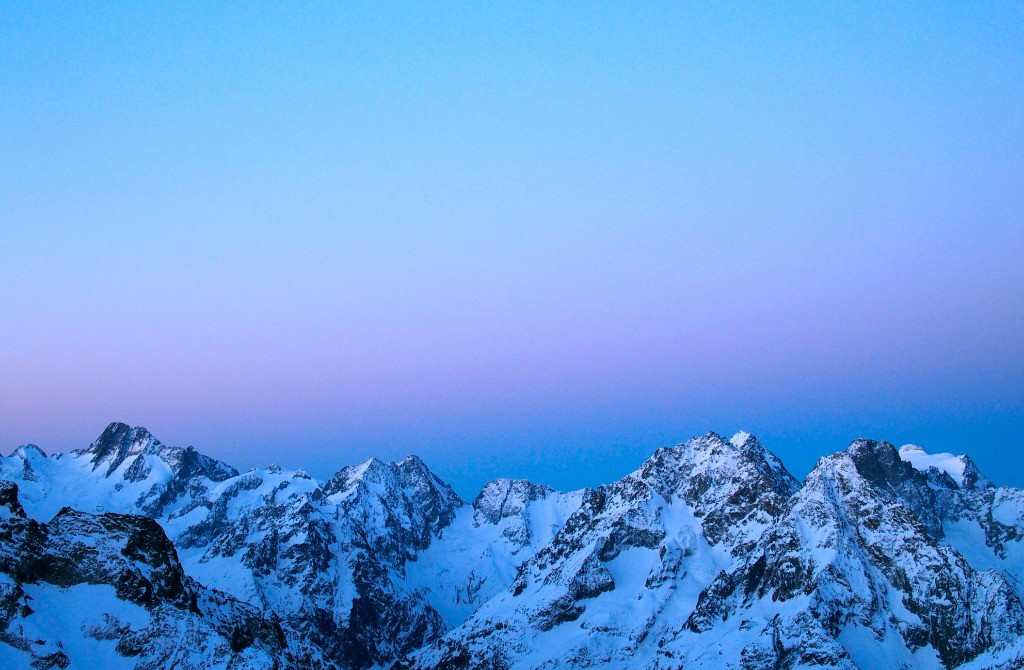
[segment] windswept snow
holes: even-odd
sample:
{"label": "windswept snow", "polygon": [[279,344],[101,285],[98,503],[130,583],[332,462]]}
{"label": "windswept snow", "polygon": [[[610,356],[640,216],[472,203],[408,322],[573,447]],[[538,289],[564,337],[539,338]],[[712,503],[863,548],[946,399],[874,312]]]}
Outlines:
{"label": "windswept snow", "polygon": [[963,486],[966,465],[962,456],[958,456],[948,453],[929,454],[921,447],[917,445],[904,445],[899,450],[899,455],[901,459],[909,463],[917,470],[926,471],[930,468],[936,468],[950,475],[959,486]]}

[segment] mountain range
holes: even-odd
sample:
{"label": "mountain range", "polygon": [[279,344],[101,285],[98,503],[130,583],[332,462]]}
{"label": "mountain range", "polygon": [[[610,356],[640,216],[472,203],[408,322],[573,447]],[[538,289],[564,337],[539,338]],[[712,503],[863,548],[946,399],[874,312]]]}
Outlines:
{"label": "mountain range", "polygon": [[343,468],[327,481],[275,466],[243,472],[193,449],[165,445],[143,428],[114,422],[86,449],[50,455],[29,444],[0,459],[0,668],[179,668],[356,670],[650,668],[1024,669],[1024,490],[993,485],[966,455],[930,454],[920,447],[861,439],[820,461],[801,483],[753,436],[742,431],[727,439],[713,432],[656,452],[633,473],[606,485],[566,493],[526,480],[495,479],[469,504],[414,455],[394,464],[375,459]]}

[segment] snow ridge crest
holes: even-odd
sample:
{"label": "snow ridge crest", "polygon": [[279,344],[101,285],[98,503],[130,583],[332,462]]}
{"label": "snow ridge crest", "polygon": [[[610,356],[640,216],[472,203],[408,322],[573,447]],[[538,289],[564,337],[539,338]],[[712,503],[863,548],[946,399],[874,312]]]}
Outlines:
{"label": "snow ridge crest", "polygon": [[[966,455],[929,454],[919,447],[861,438],[821,461],[801,484],[754,435],[741,430],[727,439],[714,431],[658,450],[633,473],[597,488],[566,492],[518,478],[487,483],[469,506],[416,455],[391,463],[374,458],[341,469],[326,482],[279,466],[239,472],[192,449],[164,445],[145,429],[114,421],[87,450],[50,456],[28,445],[0,461],[0,539],[0,590],[0,665],[57,667],[92,662],[80,649],[100,649],[125,665],[170,663],[183,668],[315,668],[324,670],[490,668],[798,668],[1024,668],[1024,491],[990,484]],[[193,649],[177,658],[175,642],[186,630]],[[89,643],[67,637],[74,631],[92,631]],[[59,613],[74,624],[47,625]]]}

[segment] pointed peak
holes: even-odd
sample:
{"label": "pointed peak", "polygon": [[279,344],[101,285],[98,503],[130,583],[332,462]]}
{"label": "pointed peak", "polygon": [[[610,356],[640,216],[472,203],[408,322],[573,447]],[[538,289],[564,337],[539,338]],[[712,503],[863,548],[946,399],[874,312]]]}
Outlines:
{"label": "pointed peak", "polygon": [[108,463],[107,476],[114,472],[128,457],[138,455],[146,449],[161,446],[158,440],[144,427],[133,427],[121,422],[112,422],[84,453],[92,455],[93,470],[98,469],[101,464]]}
{"label": "pointed peak", "polygon": [[394,464],[397,470],[408,475],[433,476],[433,473],[424,461],[419,457],[415,455],[409,455],[399,462]]}
{"label": "pointed peak", "polygon": [[345,468],[349,473],[349,479],[351,480],[368,478],[374,480],[380,476],[383,471],[394,469],[394,464],[389,464],[382,460],[376,457],[372,457],[353,468]]}
{"label": "pointed peak", "polygon": [[774,487],[777,492],[787,497],[795,493],[799,487],[799,482],[788,470],[783,462],[777,455],[762,444],[755,435],[744,431],[739,431],[729,439],[729,444],[736,448],[746,459],[754,463],[760,472],[771,477],[774,483]]}
{"label": "pointed peak", "polygon": [[159,455],[172,467],[176,475],[187,478],[197,475],[202,475],[217,483],[238,475],[238,471],[230,465],[201,453],[191,446],[181,449],[169,448]]}
{"label": "pointed peak", "polygon": [[40,458],[47,459],[47,455],[41,448],[34,444],[26,444],[18,447],[12,452],[11,456],[16,456],[24,460]]}
{"label": "pointed peak", "polygon": [[778,461],[781,465],[781,461],[760,442],[756,436],[745,431],[738,431],[728,440],[728,444],[740,451],[749,455],[755,455],[767,458],[773,461]]}
{"label": "pointed peak", "polygon": [[409,466],[419,468],[428,469],[425,463],[421,458],[414,454],[410,454],[397,464],[400,466]]}
{"label": "pointed peak", "polygon": [[378,479],[386,464],[376,457],[372,457],[357,465],[347,465],[338,470],[326,483],[323,488],[325,494],[331,495],[350,488],[360,482],[373,481]]}
{"label": "pointed peak", "polygon": [[710,431],[701,436],[695,436],[687,443],[698,443],[714,445],[726,444],[726,440],[721,435],[714,431]]}
{"label": "pointed peak", "polygon": [[141,426],[133,427],[125,423],[116,421],[110,423],[104,430],[100,436],[92,444],[87,451],[95,452],[110,444],[129,440],[134,441],[155,440],[151,433],[144,427]]}
{"label": "pointed peak", "polygon": [[449,488],[447,484],[436,475],[422,459],[415,455],[409,455],[401,461],[393,464],[389,464],[407,484],[413,481],[420,480],[429,482],[429,485],[436,487]]}
{"label": "pointed peak", "polygon": [[148,431],[142,427],[135,428],[123,422],[115,421],[109,424],[104,430],[94,444],[101,442],[115,440],[135,430],[146,432],[148,435]]}
{"label": "pointed peak", "polygon": [[[703,435],[695,436],[686,441],[664,449],[679,453],[688,452],[708,452],[725,447],[731,447],[730,443],[726,441],[723,437],[716,432],[711,431]],[[654,455],[656,456],[664,450],[660,449]]]}
{"label": "pointed peak", "polygon": [[417,456],[411,455],[398,462],[387,462],[375,457],[370,458],[356,466],[346,466],[334,474],[322,488],[324,495],[331,496],[345,492],[346,496],[367,491],[373,495],[419,495],[438,496],[445,501],[445,506],[458,507],[464,503],[450,486],[431,471],[427,465]]}
{"label": "pointed peak", "polygon": [[858,438],[851,441],[844,453],[856,458],[881,458],[885,460],[892,458],[898,458],[898,453],[893,445],[889,442],[876,440],[868,438]]}
{"label": "pointed peak", "polygon": [[738,448],[742,448],[749,443],[760,444],[755,436],[750,433],[743,431],[738,431],[729,439],[729,443]]}
{"label": "pointed peak", "polygon": [[891,443],[884,441],[880,441],[868,438],[858,438],[851,441],[845,452],[852,455],[862,455],[869,457],[883,458],[887,459],[897,454],[896,448]]}
{"label": "pointed peak", "polygon": [[733,441],[727,441],[720,435],[713,431],[674,446],[658,449],[638,470],[627,477],[637,477],[665,492],[674,492],[694,478],[708,475],[716,477],[725,472],[743,473],[747,477],[763,478],[768,482],[773,491],[788,498],[800,485],[777,456],[761,445],[752,434],[742,433]]}
{"label": "pointed peak", "polygon": [[914,467],[902,460],[894,445],[888,442],[864,438],[859,438],[852,441],[843,454],[850,458],[859,474],[874,485],[883,487],[898,484],[914,476]]}

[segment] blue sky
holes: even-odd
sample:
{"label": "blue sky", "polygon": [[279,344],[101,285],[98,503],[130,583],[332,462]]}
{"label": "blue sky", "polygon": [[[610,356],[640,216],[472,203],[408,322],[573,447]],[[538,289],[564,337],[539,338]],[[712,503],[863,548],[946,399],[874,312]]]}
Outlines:
{"label": "blue sky", "polygon": [[215,6],[204,3],[6,7],[0,17],[0,318],[0,450],[35,441],[49,451],[84,446],[112,419],[146,425],[167,442],[194,445],[242,467],[277,461],[323,474],[372,455],[393,459],[416,452],[469,497],[491,476],[521,476],[563,487],[597,484],[628,472],[655,448],[709,430],[755,432],[799,474],[859,435],[972,454],[995,481],[1024,487],[1024,56],[1024,9],[1008,3],[744,4],[723,8],[671,3],[464,4],[379,6],[375,3]]}

